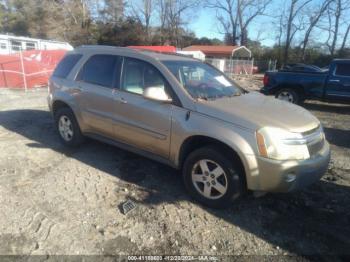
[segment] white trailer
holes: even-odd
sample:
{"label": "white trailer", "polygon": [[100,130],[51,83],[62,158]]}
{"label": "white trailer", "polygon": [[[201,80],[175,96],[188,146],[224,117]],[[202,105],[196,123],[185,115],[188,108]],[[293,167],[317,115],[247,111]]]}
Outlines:
{"label": "white trailer", "polygon": [[74,48],[69,43],[57,41],[50,40],[38,39],[26,37],[16,36],[5,34],[0,34],[0,54],[10,54],[26,50],[59,50],[57,49],[64,50],[73,50]]}
{"label": "white trailer", "polygon": [[183,55],[186,55],[194,58],[199,59],[203,61],[205,61],[206,56],[205,55],[202,51],[190,51],[180,50],[176,52]]}

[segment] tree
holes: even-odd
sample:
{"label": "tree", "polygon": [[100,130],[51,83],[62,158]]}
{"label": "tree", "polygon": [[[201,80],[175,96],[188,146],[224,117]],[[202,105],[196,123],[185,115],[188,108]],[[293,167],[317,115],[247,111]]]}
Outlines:
{"label": "tree", "polygon": [[340,50],[341,53],[344,49],[345,51],[346,44],[350,31],[350,23],[347,27],[347,29],[346,29],[342,44]]}
{"label": "tree", "polygon": [[143,45],[145,41],[144,34],[143,35],[144,30],[143,25],[137,20],[132,17],[126,17],[125,19],[120,21],[116,24],[100,22],[97,23],[97,31],[96,35],[98,44],[105,45],[127,46],[132,45]]}
{"label": "tree", "polygon": [[230,40],[232,45],[237,45],[238,35],[237,28],[238,30],[238,12],[237,3],[233,0],[208,0],[206,3],[206,7],[211,8],[216,10],[216,15],[219,22],[219,23],[223,29],[225,36],[225,40],[231,39]]}
{"label": "tree", "polygon": [[350,8],[350,4],[348,0],[334,0],[333,2],[328,10],[328,39],[326,43],[327,46],[332,57],[334,57],[336,51],[341,23],[343,21],[341,21],[346,10]]}
{"label": "tree", "polygon": [[303,0],[305,1],[299,0],[290,0],[289,7],[289,8],[287,12],[288,17],[287,18],[287,29],[286,34],[284,51],[283,60],[284,64],[288,63],[288,58],[290,46],[295,34],[300,28],[295,22],[297,16],[300,12],[306,5],[312,1],[313,0]]}
{"label": "tree", "polygon": [[145,31],[146,37],[147,42],[149,42],[151,37],[150,33],[151,20],[153,12],[154,14],[154,9],[155,1],[153,0],[142,0],[140,5],[135,5],[131,3],[132,14],[139,22],[144,24]]}
{"label": "tree", "polygon": [[304,62],[305,60],[305,54],[306,48],[309,42],[310,34],[311,36],[312,31],[323,16],[326,12],[329,6],[334,0],[325,0],[317,7],[312,6],[312,11],[311,9],[307,10],[308,18],[308,23],[303,40],[301,44],[301,48],[302,52],[301,57]]}
{"label": "tree", "polygon": [[253,21],[255,19],[259,16],[265,15],[265,11],[268,6],[272,1],[273,0],[237,0],[237,12],[240,30],[240,44],[246,46],[248,45],[248,28],[249,26]]}
{"label": "tree", "polygon": [[60,22],[59,26],[56,25],[56,33],[59,37],[59,38],[69,42],[74,45],[87,44],[95,43],[94,39],[91,33],[91,30],[93,26],[93,22],[91,14],[90,5],[91,4],[89,0],[59,0],[57,1],[51,0],[52,8],[56,10],[59,13],[57,18]]}
{"label": "tree", "polygon": [[[187,34],[184,28],[188,22],[189,17],[194,17],[188,13],[198,6],[199,2],[198,0],[158,0],[157,4],[158,8],[158,16],[160,20],[160,34],[162,44],[167,43],[165,42],[178,46],[183,46],[182,40],[183,36]],[[187,17],[187,19],[184,18]]]}
{"label": "tree", "polygon": [[123,18],[124,12],[124,4],[123,0],[103,0],[103,4],[104,8],[101,10],[100,11],[101,14],[105,16],[105,20],[106,20],[110,23],[116,24],[119,20]]}

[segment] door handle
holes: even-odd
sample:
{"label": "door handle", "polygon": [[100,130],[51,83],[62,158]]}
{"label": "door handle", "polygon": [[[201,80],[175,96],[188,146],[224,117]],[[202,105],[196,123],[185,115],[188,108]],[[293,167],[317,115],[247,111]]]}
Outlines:
{"label": "door handle", "polygon": [[124,98],[120,98],[119,102],[120,100],[120,103],[125,104],[127,104],[127,102]]}
{"label": "door handle", "polygon": [[340,80],[335,80],[337,79],[333,80],[329,80],[329,82],[340,82]]}
{"label": "door handle", "polygon": [[75,91],[74,92],[74,93],[78,93],[82,92],[82,87],[81,86],[77,86],[71,90]]}

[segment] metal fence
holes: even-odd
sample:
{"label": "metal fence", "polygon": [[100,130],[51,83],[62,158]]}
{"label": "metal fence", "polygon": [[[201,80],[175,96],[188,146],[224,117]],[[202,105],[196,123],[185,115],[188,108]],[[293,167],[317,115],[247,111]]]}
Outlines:
{"label": "metal fence", "polygon": [[214,66],[223,72],[230,76],[233,75],[250,75],[258,73],[263,73],[267,71],[272,71],[276,69],[277,61],[273,60],[255,61],[254,59],[248,60],[223,59],[216,59],[208,58],[204,61]]}
{"label": "metal fence", "polygon": [[265,73],[267,71],[275,71],[277,67],[277,60],[255,60],[254,63],[254,73]]}
{"label": "metal fence", "polygon": [[211,59],[209,58],[205,60],[208,64],[209,63],[217,68],[221,71],[229,75],[236,75],[243,74],[247,75],[249,74],[253,74],[253,65],[254,61],[252,60],[243,60],[223,59]]}

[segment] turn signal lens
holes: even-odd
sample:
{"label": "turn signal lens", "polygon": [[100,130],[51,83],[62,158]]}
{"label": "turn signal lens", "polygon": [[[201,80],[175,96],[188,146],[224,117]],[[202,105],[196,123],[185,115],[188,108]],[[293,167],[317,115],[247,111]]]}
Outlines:
{"label": "turn signal lens", "polygon": [[266,150],[265,140],[263,136],[263,135],[258,132],[256,132],[256,136],[259,152],[262,157],[266,157],[266,158],[268,157],[267,148]]}

